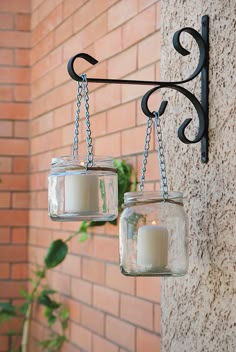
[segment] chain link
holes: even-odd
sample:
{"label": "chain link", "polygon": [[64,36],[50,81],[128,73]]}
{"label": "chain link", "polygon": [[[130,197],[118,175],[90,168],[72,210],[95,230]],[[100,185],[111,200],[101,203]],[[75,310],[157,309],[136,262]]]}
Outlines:
{"label": "chain link", "polygon": [[86,132],[87,157],[87,162],[86,167],[92,167],[93,165],[93,149],[91,133],[90,121],[89,106],[89,97],[88,86],[87,77],[86,73],[81,75],[82,81],[78,82],[77,99],[77,104],[75,121],[75,125],[73,141],[72,150],[72,159],[78,159],[78,155],[79,133],[79,120],[82,97],[84,97],[85,118]]}
{"label": "chain link", "polygon": [[79,134],[79,121],[80,111],[82,96],[82,86],[81,82],[78,82],[77,94],[76,99],[77,102],[76,107],[75,124],[73,141],[72,148],[72,160],[78,159],[78,152]]}
{"label": "chain link", "polygon": [[93,165],[93,149],[92,140],[90,123],[89,104],[89,98],[88,85],[87,76],[86,74],[82,74],[81,76],[83,80],[82,84],[83,84],[84,99],[85,113],[86,134],[87,157],[87,163],[86,167],[92,167]]}
{"label": "chain link", "polygon": [[161,127],[160,122],[159,114],[158,112],[154,112],[155,118],[154,117],[156,133],[156,137],[158,152],[160,166],[161,184],[161,189],[163,196],[163,198],[164,200],[168,198],[168,187],[166,171],[166,166],[165,161],[163,144]]}
{"label": "chain link", "polygon": [[148,158],[150,142],[151,138],[152,126],[153,122],[153,118],[151,117],[149,117],[147,121],[146,131],[144,149],[142,167],[142,171],[140,181],[140,191],[143,191],[144,187],[145,177],[147,162],[147,158]]}

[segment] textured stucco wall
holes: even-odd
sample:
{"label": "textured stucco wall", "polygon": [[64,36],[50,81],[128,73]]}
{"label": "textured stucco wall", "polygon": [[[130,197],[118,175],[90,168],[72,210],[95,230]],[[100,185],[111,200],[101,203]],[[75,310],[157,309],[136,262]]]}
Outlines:
{"label": "textured stucco wall", "polygon": [[[191,26],[200,31],[201,16],[207,13],[210,17],[210,92],[209,103],[210,116],[209,137],[210,141],[209,162],[206,166],[200,162],[200,144],[186,146],[176,138],[176,129],[186,117],[194,117],[194,122],[189,130],[192,137],[197,124],[197,119],[186,99],[175,91],[167,91],[164,96],[170,101],[163,123],[163,134],[166,147],[167,169],[170,188],[184,191],[186,197],[185,204],[190,220],[189,250],[190,258],[188,275],[182,278],[162,280],[162,352],[231,352],[236,351],[236,237],[236,198],[235,185],[236,163],[235,153],[236,149],[236,126],[235,122],[236,104],[235,98],[236,40],[235,23],[236,2],[232,0],[163,0],[161,9],[162,27],[161,72],[163,80],[186,77],[196,65],[197,59],[190,55],[183,58],[173,50],[171,42],[173,33],[182,27]],[[189,49],[197,53],[195,46],[187,34],[184,41]],[[199,93],[199,79],[186,85],[192,90]]]}

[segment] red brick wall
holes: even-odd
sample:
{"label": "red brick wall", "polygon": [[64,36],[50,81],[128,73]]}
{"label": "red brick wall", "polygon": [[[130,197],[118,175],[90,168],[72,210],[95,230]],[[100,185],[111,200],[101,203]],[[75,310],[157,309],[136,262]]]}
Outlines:
{"label": "red brick wall", "polygon": [[[30,103],[30,70],[29,66],[30,50],[30,0],[19,1],[15,0],[8,1],[0,0],[0,7],[0,181],[0,295],[0,301],[18,301],[20,288],[26,286],[27,270],[27,243],[29,196],[28,187],[29,157],[28,122]],[[8,351],[8,336],[0,336],[0,351]],[[11,328],[18,328],[20,321],[17,319],[11,324]],[[5,332],[6,328],[0,328],[0,334]]]}
{"label": "red brick wall", "polygon": [[[28,249],[30,268],[36,263],[41,264],[47,248],[52,239],[65,238],[79,228],[79,223],[56,223],[49,220],[47,213],[47,178],[52,156],[70,155],[75,111],[76,82],[72,81],[67,73],[66,66],[69,58],[79,52],[86,52],[95,57],[100,63],[92,67],[81,59],[75,64],[79,73],[86,72],[89,77],[103,77],[154,80],[159,78],[160,38],[160,1],[156,0],[31,0],[31,95],[32,99],[29,130],[30,144],[30,179],[29,244]],[[84,352],[158,352],[160,348],[160,291],[158,278],[128,278],[120,275],[118,261],[118,228],[107,225],[96,230],[84,244],[79,244],[76,238],[70,243],[70,252],[65,262],[49,276],[50,284],[61,293],[61,298],[69,307],[71,316],[68,333],[69,341],[63,348],[63,352],[79,351]],[[140,108],[140,99],[149,87],[141,86],[102,85],[89,83],[91,123],[95,153],[128,159],[134,166],[140,178],[145,129],[145,119]],[[150,162],[147,174],[146,190],[159,189],[159,177],[153,139],[150,146]],[[31,351],[36,352],[35,342],[48,334],[41,312],[36,312],[31,327]],[[85,141],[84,128],[81,122],[80,152],[85,153]],[[19,79],[20,83],[27,79],[27,75],[22,73]],[[25,1],[18,1],[16,6],[25,5]],[[17,179],[18,184],[23,176],[19,175]],[[17,239],[21,240],[24,236],[17,235]],[[28,150],[24,148],[24,153],[28,156]],[[157,96],[154,104],[158,104]],[[15,150],[20,150],[17,144]],[[12,174],[12,168],[7,171]],[[9,240],[7,231],[6,240]]]}

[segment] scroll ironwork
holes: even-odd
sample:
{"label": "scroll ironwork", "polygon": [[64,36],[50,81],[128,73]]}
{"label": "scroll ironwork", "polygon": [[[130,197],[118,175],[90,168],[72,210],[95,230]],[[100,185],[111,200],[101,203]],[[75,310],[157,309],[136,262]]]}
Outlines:
{"label": "scroll ironwork", "polygon": [[[209,80],[208,76],[209,68],[209,60],[208,56],[209,52],[209,17],[206,15],[202,17],[202,29],[201,34],[194,29],[189,27],[182,28],[176,32],[173,37],[173,45],[176,51],[183,56],[189,55],[191,53],[183,47],[180,41],[181,34],[185,32],[192,36],[198,45],[199,53],[199,60],[197,66],[192,74],[188,78],[181,81],[173,81],[169,82],[159,81],[147,81],[139,80],[92,78],[87,78],[87,82],[119,84],[144,85],[155,86],[151,89],[143,96],[141,104],[142,109],[145,115],[149,117],[155,117],[154,112],[151,112],[148,106],[148,102],[151,95],[160,89],[164,88],[176,90],[185,96],[190,101],[197,113],[199,121],[198,131],[194,139],[190,140],[185,133],[186,129],[193,119],[189,118],[184,120],[178,130],[178,137],[184,144],[197,143],[201,141],[201,159],[203,163],[208,163],[208,97],[209,91],[208,84]],[[87,53],[78,53],[69,60],[68,65],[68,72],[72,79],[78,81],[82,80],[81,76],[76,73],[74,67],[74,63],[77,58],[81,58],[93,65],[99,62]],[[181,85],[195,79],[199,75],[201,75],[201,98],[200,100],[192,93]],[[165,111],[168,101],[162,101],[158,111],[159,116],[163,115]]]}

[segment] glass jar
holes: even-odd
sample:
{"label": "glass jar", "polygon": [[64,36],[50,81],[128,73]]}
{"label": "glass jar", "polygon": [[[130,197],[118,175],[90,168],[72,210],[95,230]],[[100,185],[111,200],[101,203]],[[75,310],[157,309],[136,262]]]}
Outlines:
{"label": "glass jar", "polygon": [[114,167],[111,158],[94,157],[93,166],[86,169],[86,165],[87,161],[86,157],[80,159],[72,160],[71,157],[59,157],[52,159],[51,170],[48,180],[48,210],[50,218],[55,221],[79,221],[83,220],[94,221],[110,221],[116,219],[118,212],[118,190],[117,171]]}
{"label": "glass jar", "polygon": [[183,198],[182,193],[173,192],[169,194],[168,199],[164,201],[161,193],[155,192],[130,192],[124,194],[124,210],[121,215],[119,232],[120,260],[120,265],[121,271],[124,275],[137,276],[182,276],[187,272],[188,262],[188,248],[187,244],[188,222],[186,214],[183,207]]}

